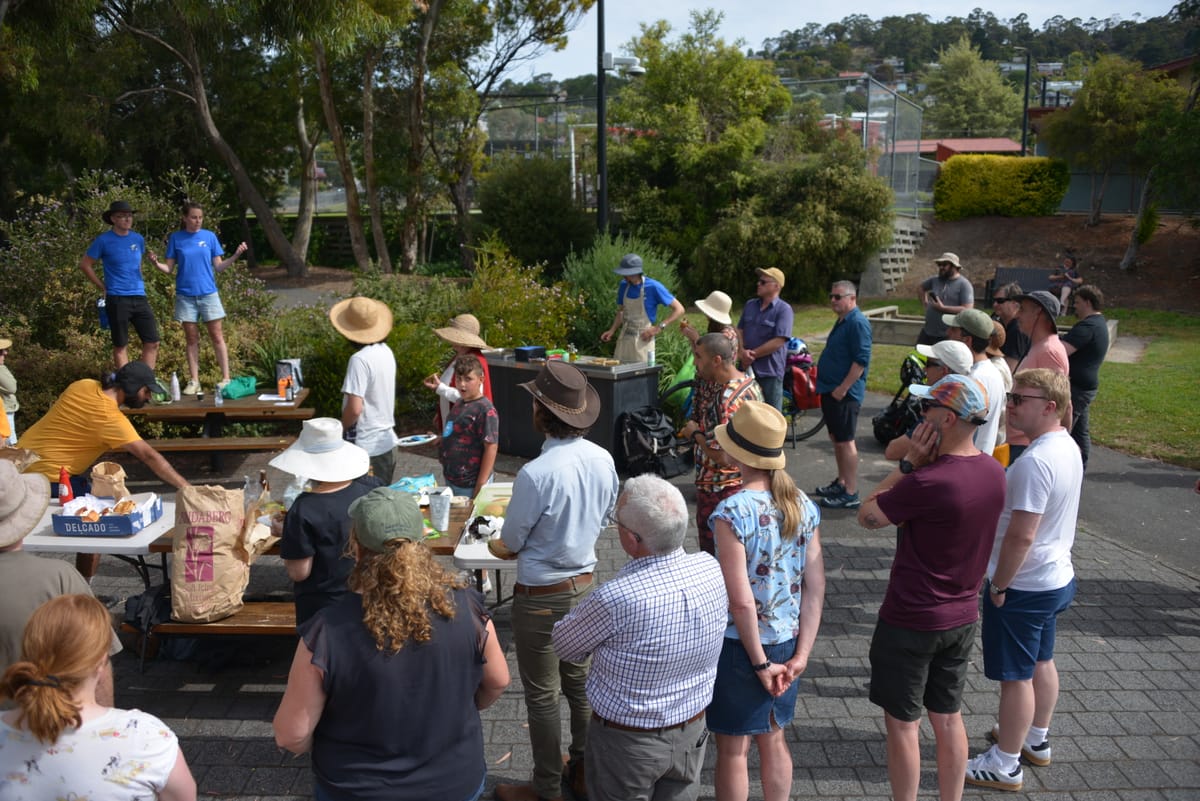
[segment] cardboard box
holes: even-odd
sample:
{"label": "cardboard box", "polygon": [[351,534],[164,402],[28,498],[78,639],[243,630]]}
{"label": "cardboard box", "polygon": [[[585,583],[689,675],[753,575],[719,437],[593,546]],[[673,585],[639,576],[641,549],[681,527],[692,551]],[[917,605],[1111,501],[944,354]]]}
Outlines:
{"label": "cardboard box", "polygon": [[139,493],[130,497],[139,505],[135,511],[126,515],[105,515],[95,522],[86,521],[74,514],[81,508],[112,507],[116,502],[111,498],[98,498],[89,495],[70,501],[63,509],[63,513],[52,514],[52,526],[55,533],[63,536],[100,537],[127,536],[136,533],[161,517],[163,511],[162,498],[155,493]]}

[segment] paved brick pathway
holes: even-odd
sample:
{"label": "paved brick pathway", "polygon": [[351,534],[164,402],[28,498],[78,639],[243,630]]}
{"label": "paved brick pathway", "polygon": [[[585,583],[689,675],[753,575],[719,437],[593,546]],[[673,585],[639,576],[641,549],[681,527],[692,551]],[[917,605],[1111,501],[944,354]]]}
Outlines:
{"label": "paved brick pathway", "polygon": [[[1061,617],[1057,653],[1063,691],[1051,733],[1055,764],[1046,768],[1026,768],[1023,796],[1041,801],[1195,801],[1200,797],[1200,597],[1197,576],[1157,561],[1090,529],[1085,521],[1074,550],[1080,589],[1073,609]],[[893,553],[892,532],[864,533],[848,512],[829,512],[820,529],[825,546],[828,583],[824,621],[788,736],[795,761],[794,799],[889,799],[881,713],[866,700],[867,648]],[[271,740],[270,722],[283,689],[294,643],[266,638],[205,652],[205,662],[155,660],[139,675],[136,659],[128,649],[115,660],[118,704],[159,714],[180,735],[202,796],[236,799],[310,798],[311,778],[307,759],[281,754]],[[512,651],[507,605],[497,610],[496,621],[513,671],[513,684],[483,717],[491,786],[498,781],[526,780],[531,764],[522,694]],[[986,747],[984,736],[996,714],[998,687],[983,677],[978,650],[963,705],[973,754]],[[789,470],[805,489],[828,480],[833,459],[826,441],[802,442],[789,457]],[[123,564],[105,559],[94,588],[114,604],[141,587]],[[254,566],[250,595],[286,594],[289,585],[278,560],[266,559]],[[625,558],[610,533],[598,543],[600,579],[612,574]],[[936,798],[932,734],[924,726],[922,798]],[[406,454],[399,469],[404,474],[435,471],[432,460]],[[869,455],[863,469],[868,488],[885,473],[885,466]],[[713,798],[711,746],[702,779],[701,799]],[[967,788],[966,799],[1013,797],[1009,794]],[[499,469],[515,469],[516,462],[503,459]],[[750,797],[762,798],[756,781]]]}

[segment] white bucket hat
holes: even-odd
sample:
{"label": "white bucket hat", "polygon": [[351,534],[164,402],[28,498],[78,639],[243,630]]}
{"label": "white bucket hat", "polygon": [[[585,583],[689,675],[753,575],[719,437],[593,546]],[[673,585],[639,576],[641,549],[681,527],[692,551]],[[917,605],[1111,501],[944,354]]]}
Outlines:
{"label": "white bucket hat", "polygon": [[321,482],[338,482],[351,480],[365,475],[368,471],[370,458],[365,449],[344,440],[341,422],[333,418],[314,418],[304,421],[301,434],[296,442],[269,462],[271,466],[291,474]]}

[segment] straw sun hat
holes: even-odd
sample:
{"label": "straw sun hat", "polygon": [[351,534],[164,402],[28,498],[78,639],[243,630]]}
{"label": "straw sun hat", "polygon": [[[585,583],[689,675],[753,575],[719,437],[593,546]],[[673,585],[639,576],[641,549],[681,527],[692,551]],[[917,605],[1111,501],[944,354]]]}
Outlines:
{"label": "straw sun hat", "polygon": [[473,314],[466,313],[455,316],[446,327],[434,329],[434,333],[449,344],[472,348],[485,349],[489,347],[481,335],[481,327],[477,318]]}
{"label": "straw sun hat", "polygon": [[787,427],[786,419],[781,412],[771,405],[758,401],[747,401],[740,406],[727,424],[717,426],[714,432],[717,441],[728,454],[741,463],[751,467],[766,470],[782,469],[786,467],[786,459],[783,450]]}
{"label": "straw sun hat", "polygon": [[373,344],[385,340],[391,331],[393,324],[393,316],[389,307],[383,302],[365,297],[354,297],[336,303],[330,310],[330,320],[335,329],[350,341],[361,344]]}
{"label": "straw sun hat", "polygon": [[20,474],[12,462],[0,459],[0,547],[7,547],[24,539],[37,525],[48,506],[50,487],[46,477],[37,473]]}

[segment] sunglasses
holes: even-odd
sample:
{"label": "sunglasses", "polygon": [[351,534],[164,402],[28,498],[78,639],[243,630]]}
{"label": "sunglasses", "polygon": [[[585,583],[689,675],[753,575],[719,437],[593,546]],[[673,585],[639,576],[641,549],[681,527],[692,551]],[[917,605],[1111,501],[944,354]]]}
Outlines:
{"label": "sunglasses", "polygon": [[772,283],[774,283],[773,279],[761,278],[757,281],[757,285],[762,285]]}
{"label": "sunglasses", "polygon": [[1014,299],[1004,297],[995,297],[991,300],[993,304],[998,304],[1008,302]]}
{"label": "sunglasses", "polygon": [[1018,408],[1024,400],[1036,400],[1049,401],[1047,397],[1043,396],[1023,395],[1018,393],[1010,392],[1006,394],[1009,403]]}
{"label": "sunglasses", "polygon": [[844,298],[849,297],[853,297],[853,295],[847,294],[841,294],[831,293],[829,297],[834,301],[838,301]]}
{"label": "sunglasses", "polygon": [[939,408],[953,411],[948,407],[933,400],[929,399],[921,399],[920,404],[921,412],[925,413],[932,409]]}

